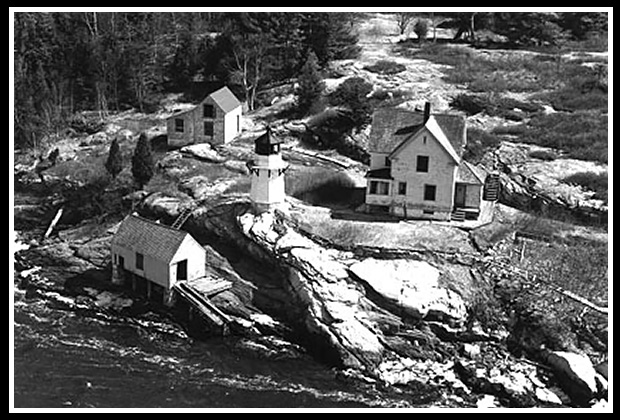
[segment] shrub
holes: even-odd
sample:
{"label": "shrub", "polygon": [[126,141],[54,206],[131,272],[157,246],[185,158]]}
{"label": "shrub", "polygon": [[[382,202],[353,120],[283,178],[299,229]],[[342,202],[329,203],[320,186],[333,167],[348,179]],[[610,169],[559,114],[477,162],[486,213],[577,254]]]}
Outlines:
{"label": "shrub", "polygon": [[369,155],[366,149],[360,144],[354,140],[348,134],[352,127],[351,121],[348,113],[336,108],[329,108],[309,119],[306,125],[306,129],[301,138],[307,144],[324,149],[335,149],[341,154],[366,164],[369,162]]}
{"label": "shrub", "polygon": [[579,172],[581,173],[576,173],[567,177],[562,180],[564,183],[578,185],[595,192],[594,198],[607,202],[608,198],[608,173]]}
{"label": "shrub", "polygon": [[529,152],[529,156],[533,158],[542,160],[547,161],[551,161],[556,160],[558,156],[555,152],[547,150],[534,150]]}
{"label": "shrub", "polygon": [[476,95],[466,94],[459,94],[454,99],[450,105],[465,112],[470,115],[474,115],[483,111],[492,116],[499,116],[510,120],[521,121],[524,117],[526,113],[534,113],[539,112],[543,109],[541,105],[533,103],[525,102],[495,94],[480,94]]}
{"label": "shrub", "polygon": [[402,64],[389,60],[380,60],[375,63],[371,65],[364,67],[364,69],[372,72],[381,74],[386,75],[391,75],[399,73],[406,70],[406,66]]}

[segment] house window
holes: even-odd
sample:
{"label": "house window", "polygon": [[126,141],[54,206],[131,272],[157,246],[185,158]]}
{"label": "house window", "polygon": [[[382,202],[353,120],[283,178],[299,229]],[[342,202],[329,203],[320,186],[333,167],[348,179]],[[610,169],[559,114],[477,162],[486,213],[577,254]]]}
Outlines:
{"label": "house window", "polygon": [[207,104],[203,104],[203,118],[215,118],[215,110],[213,106],[214,105]]}
{"label": "house window", "polygon": [[144,270],[144,258],[143,254],[136,252],[136,268],[140,270]]}
{"label": "house window", "polygon": [[385,159],[385,163],[384,163],[386,167],[391,167],[391,162],[390,158],[386,156]]}
{"label": "house window", "polygon": [[207,136],[213,136],[213,122],[205,121],[204,124],[204,135]]}
{"label": "house window", "polygon": [[399,182],[398,185],[398,194],[401,195],[406,195],[407,185],[407,183],[405,182]]}
{"label": "house window", "polygon": [[176,119],[175,120],[175,132],[183,133],[184,131],[184,120],[179,118],[178,118]]}
{"label": "house window", "polygon": [[389,184],[388,182],[378,181],[370,181],[369,192],[369,194],[382,195],[389,195]]}
{"label": "house window", "polygon": [[378,181],[370,181],[369,190],[369,194],[377,194],[378,186]]}
{"label": "house window", "polygon": [[176,279],[179,280],[187,280],[187,260],[183,260],[178,262],[177,267],[177,274]]}
{"label": "house window", "polygon": [[237,125],[237,132],[241,131],[240,130],[240,115],[237,115],[236,119]]}
{"label": "house window", "polygon": [[436,197],[436,186],[434,185],[425,185],[424,188],[424,200],[427,201],[435,201]]}
{"label": "house window", "polygon": [[423,214],[426,215],[434,215],[434,211],[430,210],[423,210]]}
{"label": "house window", "polygon": [[420,155],[418,157],[417,155],[416,170],[418,172],[422,172],[426,173],[428,172],[429,162],[429,157]]}

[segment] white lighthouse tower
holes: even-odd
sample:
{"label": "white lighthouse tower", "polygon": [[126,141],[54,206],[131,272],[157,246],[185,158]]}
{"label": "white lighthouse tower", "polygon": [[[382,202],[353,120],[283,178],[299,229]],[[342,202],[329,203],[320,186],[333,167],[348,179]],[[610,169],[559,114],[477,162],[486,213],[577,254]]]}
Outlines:
{"label": "white lighthouse tower", "polygon": [[267,127],[266,132],[255,140],[255,156],[253,160],[249,161],[247,165],[252,179],[250,197],[257,211],[266,211],[284,203],[285,195],[284,172],[288,169],[288,164],[282,160],[280,152],[280,146],[282,141],[274,136],[269,127]]}

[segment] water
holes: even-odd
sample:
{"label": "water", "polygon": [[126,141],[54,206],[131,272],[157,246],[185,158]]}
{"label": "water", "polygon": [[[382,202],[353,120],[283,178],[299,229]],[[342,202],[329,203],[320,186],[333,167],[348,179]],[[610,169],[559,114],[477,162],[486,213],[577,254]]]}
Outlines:
{"label": "water", "polygon": [[248,350],[247,339],[236,338],[197,340],[187,336],[180,326],[163,315],[152,312],[130,317],[112,311],[98,310],[70,296],[43,287],[27,293],[16,286],[14,312],[14,407],[49,407],[98,408],[127,407],[217,408],[262,407],[398,407],[412,404],[407,397],[394,390],[381,389],[375,385],[353,384],[336,378],[335,371],[304,355],[276,360],[263,358],[257,353]]}

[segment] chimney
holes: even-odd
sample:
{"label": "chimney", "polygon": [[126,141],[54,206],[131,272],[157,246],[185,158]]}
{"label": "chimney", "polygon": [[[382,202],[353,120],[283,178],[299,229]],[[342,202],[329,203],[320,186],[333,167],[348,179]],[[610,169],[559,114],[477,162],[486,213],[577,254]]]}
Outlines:
{"label": "chimney", "polygon": [[424,111],[424,121],[423,119],[424,124],[427,122],[430,117],[431,105],[431,103],[429,102],[425,102]]}

